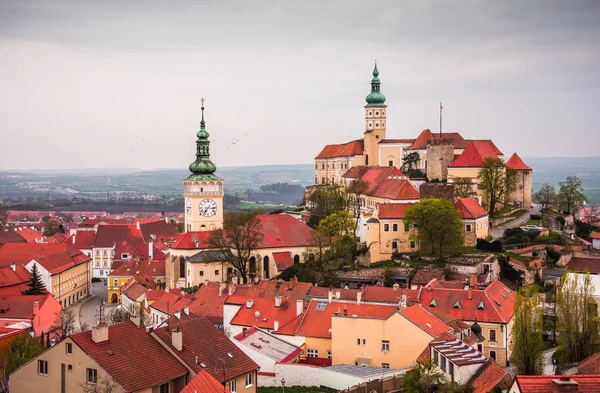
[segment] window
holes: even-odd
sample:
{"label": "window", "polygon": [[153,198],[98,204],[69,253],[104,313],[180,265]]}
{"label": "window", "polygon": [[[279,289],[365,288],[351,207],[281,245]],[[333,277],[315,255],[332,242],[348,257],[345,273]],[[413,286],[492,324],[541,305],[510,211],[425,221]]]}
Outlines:
{"label": "window", "polygon": [[65,345],[66,350],[66,354],[68,355],[72,355],[72,343],[67,342]]}
{"label": "window", "polygon": [[160,385],[159,389],[159,393],[169,393],[169,384],[167,383]]}
{"label": "window", "polygon": [[330,359],[332,358],[332,352],[331,350],[327,350],[327,358]]}
{"label": "window", "polygon": [[229,390],[233,393],[237,392],[236,391],[236,382],[235,380],[231,380],[227,382],[227,386]]}
{"label": "window", "polygon": [[448,374],[450,375],[452,383],[453,381],[454,383],[454,364],[452,362],[448,361]]}
{"label": "window", "polygon": [[433,361],[436,365],[439,364],[439,355],[438,351],[434,350],[433,353]]}
{"label": "window", "polygon": [[318,350],[316,349],[307,349],[307,357],[316,358],[320,357],[319,356]]}
{"label": "window", "polygon": [[378,116],[379,115],[379,111],[377,111],[374,113]]}
{"label": "window", "polygon": [[496,329],[490,329],[489,332],[489,341],[492,342],[496,342]]}
{"label": "window", "polygon": [[441,356],[440,368],[444,371],[446,371],[446,358],[443,356]]}
{"label": "window", "polygon": [[200,276],[204,276],[204,271],[202,270],[200,270],[199,273]]}
{"label": "window", "polygon": [[389,352],[390,348],[390,346],[389,341],[385,340],[382,340],[382,351],[385,352]]}
{"label": "window", "polygon": [[115,279],[113,281],[113,288],[117,288],[118,286],[118,281],[119,280]]}
{"label": "window", "polygon": [[219,275],[219,271],[217,268],[215,271],[215,275]]}
{"label": "window", "polygon": [[325,181],[325,177],[322,177],[322,182],[320,183],[325,184],[326,182]]}
{"label": "window", "polygon": [[38,374],[41,375],[47,376],[48,374],[48,361],[44,360],[38,360]]}
{"label": "window", "polygon": [[325,163],[322,163],[322,169],[325,169]]}
{"label": "window", "polygon": [[390,367],[389,363],[382,363],[382,368],[389,369],[389,365]]}
{"label": "window", "polygon": [[388,162],[388,166],[393,166],[393,160],[389,160]]}
{"label": "window", "polygon": [[70,372],[72,372],[72,365],[69,364],[67,367],[67,371]]}
{"label": "window", "polygon": [[246,376],[246,387],[249,387],[253,385],[253,375],[252,373],[248,373]]}
{"label": "window", "polygon": [[490,358],[492,358],[495,362],[497,358],[496,350],[495,352],[495,350],[491,350],[490,353]]}
{"label": "window", "polygon": [[471,232],[472,230],[472,225],[470,224],[466,224],[466,232]]}
{"label": "window", "polygon": [[361,338],[357,338],[357,345],[360,345],[361,340],[359,339]]}
{"label": "window", "polygon": [[365,346],[366,344],[366,340],[364,339],[362,339],[362,345]]}
{"label": "window", "polygon": [[395,223],[393,224],[392,225],[392,231],[394,232],[398,232],[398,225],[399,224]]}
{"label": "window", "polygon": [[97,382],[97,370],[95,369],[87,368],[86,371],[87,378],[87,383],[90,384],[96,384]]}
{"label": "window", "polygon": [[416,245],[415,241],[411,241],[410,244],[410,248],[415,248],[416,246]]}
{"label": "window", "polygon": [[389,232],[390,228],[389,224],[384,224],[384,232]]}
{"label": "window", "polygon": [[396,241],[392,241],[392,249],[394,250],[398,250],[398,242]]}

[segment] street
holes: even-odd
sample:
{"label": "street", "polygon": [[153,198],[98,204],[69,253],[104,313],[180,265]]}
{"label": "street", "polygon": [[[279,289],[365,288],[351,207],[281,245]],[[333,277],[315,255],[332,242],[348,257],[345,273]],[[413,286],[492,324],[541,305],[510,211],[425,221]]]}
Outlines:
{"label": "street", "polygon": [[[70,308],[75,314],[76,318],[76,329],[80,330],[82,324],[87,326],[87,330],[98,324],[100,317],[100,307],[103,301],[106,301],[107,297],[107,288],[104,284],[104,281],[92,283],[91,296],[83,301]],[[116,305],[112,305],[104,304],[104,316],[106,317]]]}
{"label": "street", "polygon": [[540,214],[540,205],[534,204],[532,208],[519,217],[505,225],[500,225],[494,228],[493,227],[492,236],[494,240],[502,237],[505,230],[509,228],[514,228],[520,226],[529,220],[531,214]]}
{"label": "street", "polygon": [[552,355],[556,352],[557,348],[555,347],[544,351],[544,366],[543,375],[555,375],[554,365],[553,364],[552,359]]}

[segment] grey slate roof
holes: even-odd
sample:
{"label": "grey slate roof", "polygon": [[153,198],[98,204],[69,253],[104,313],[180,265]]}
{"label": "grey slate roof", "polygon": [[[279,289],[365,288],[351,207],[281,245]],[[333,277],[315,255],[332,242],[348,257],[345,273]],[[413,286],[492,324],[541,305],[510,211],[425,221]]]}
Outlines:
{"label": "grey slate roof", "polygon": [[230,250],[224,250],[226,251],[218,250],[204,250],[186,258],[187,261],[191,263],[199,263],[220,262],[224,262],[230,260],[232,254]]}

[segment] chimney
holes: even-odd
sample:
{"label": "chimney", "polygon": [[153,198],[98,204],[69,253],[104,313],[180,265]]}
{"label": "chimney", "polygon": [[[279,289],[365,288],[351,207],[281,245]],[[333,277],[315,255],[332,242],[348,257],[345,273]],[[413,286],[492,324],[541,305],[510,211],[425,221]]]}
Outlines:
{"label": "chimney", "polygon": [[348,315],[348,311],[346,305],[344,308],[343,315],[346,316]]}
{"label": "chimney", "polygon": [[169,221],[168,217],[165,217],[164,219],[167,224],[169,223]]}
{"label": "chimney", "polygon": [[228,287],[228,295],[233,295],[236,289],[236,285],[232,283],[230,283]]}
{"label": "chimney", "polygon": [[335,295],[336,299],[338,299],[339,300],[341,296],[339,288],[338,291],[337,289]]}
{"label": "chimney", "polygon": [[10,268],[14,271],[16,271],[16,264],[14,263],[13,262],[10,266]]}
{"label": "chimney", "polygon": [[289,282],[289,288],[290,290],[293,289],[293,288],[298,281],[297,277],[292,277]]}
{"label": "chimney", "polygon": [[273,327],[274,325],[273,329],[274,331],[278,331],[279,329],[279,322],[278,320],[274,320],[273,325],[274,323]]}
{"label": "chimney", "polygon": [[103,342],[108,340],[109,336],[109,329],[107,324],[103,322],[104,323],[99,323],[96,327],[92,328],[92,340],[94,343],[98,343]]}
{"label": "chimney", "polygon": [[281,306],[281,302],[282,300],[281,296],[275,296],[275,307],[279,307]]}
{"label": "chimney", "polygon": [[169,287],[166,287],[165,289],[165,293],[166,291],[168,294],[169,290]]}
{"label": "chimney", "polygon": [[190,307],[186,306],[184,308],[184,314],[188,316],[189,316],[189,308]]}
{"label": "chimney", "polygon": [[204,285],[207,286],[209,282],[209,280],[207,279],[204,280]]}
{"label": "chimney", "polygon": [[260,280],[259,277],[255,277],[254,280],[254,284],[258,284]]}
{"label": "chimney", "polygon": [[246,302],[246,308],[251,309],[253,305],[253,300],[249,299]]}
{"label": "chimney", "polygon": [[566,376],[555,379],[552,380],[552,391],[556,393],[579,392],[578,383],[567,376]]}
{"label": "chimney", "polygon": [[405,309],[407,306],[407,296],[403,294],[401,297],[400,304],[400,309]]}
{"label": "chimney", "polygon": [[224,291],[227,286],[227,284],[225,283],[221,283],[219,287],[219,290],[218,295],[221,296],[222,296],[222,295]]}
{"label": "chimney", "polygon": [[333,300],[333,290],[330,288],[328,292],[328,302],[330,302],[330,304]]}
{"label": "chimney", "polygon": [[400,284],[396,283],[392,285],[394,286],[392,287],[394,291],[400,290],[399,289],[399,285]]}
{"label": "chimney", "polygon": [[172,331],[172,346],[178,351],[182,351],[183,347],[182,336],[182,332],[179,327],[179,325],[177,325],[176,329]]}
{"label": "chimney", "polygon": [[173,315],[176,317],[174,318],[181,319],[181,312],[179,311],[175,311]]}
{"label": "chimney", "polygon": [[468,300],[472,300],[472,291],[469,287],[468,292]]}
{"label": "chimney", "polygon": [[148,251],[149,259],[152,260],[153,258],[153,242],[149,242],[148,245]]}
{"label": "chimney", "polygon": [[297,300],[296,303],[296,312],[297,316],[301,315],[303,311],[303,300]]}
{"label": "chimney", "polygon": [[361,304],[362,292],[360,289],[357,293],[357,304],[359,305]]}
{"label": "chimney", "polygon": [[138,220],[136,223],[136,229],[139,230],[140,230],[140,223]]}
{"label": "chimney", "polygon": [[35,301],[33,304],[33,315],[36,316],[38,315],[39,311],[39,301]]}
{"label": "chimney", "polygon": [[72,244],[74,245],[76,242],[76,235],[73,235],[72,238]]}

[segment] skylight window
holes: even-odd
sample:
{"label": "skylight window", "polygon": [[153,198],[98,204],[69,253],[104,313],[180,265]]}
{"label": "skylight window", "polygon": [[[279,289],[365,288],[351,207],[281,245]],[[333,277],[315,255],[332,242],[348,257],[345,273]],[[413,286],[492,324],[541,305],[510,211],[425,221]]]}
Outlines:
{"label": "skylight window", "polygon": [[461,308],[459,300],[458,300],[454,303],[453,308],[457,308],[459,309]]}
{"label": "skylight window", "polygon": [[431,307],[437,307],[437,304],[435,299],[433,299],[429,305]]}
{"label": "skylight window", "polygon": [[328,302],[328,301],[319,300],[316,306],[316,310],[319,311],[324,311],[326,309]]}
{"label": "skylight window", "polygon": [[485,310],[485,306],[483,302],[483,301],[479,303],[478,308],[478,309],[483,310]]}
{"label": "skylight window", "polygon": [[227,352],[227,356],[230,358],[233,358],[233,355],[231,353]]}

